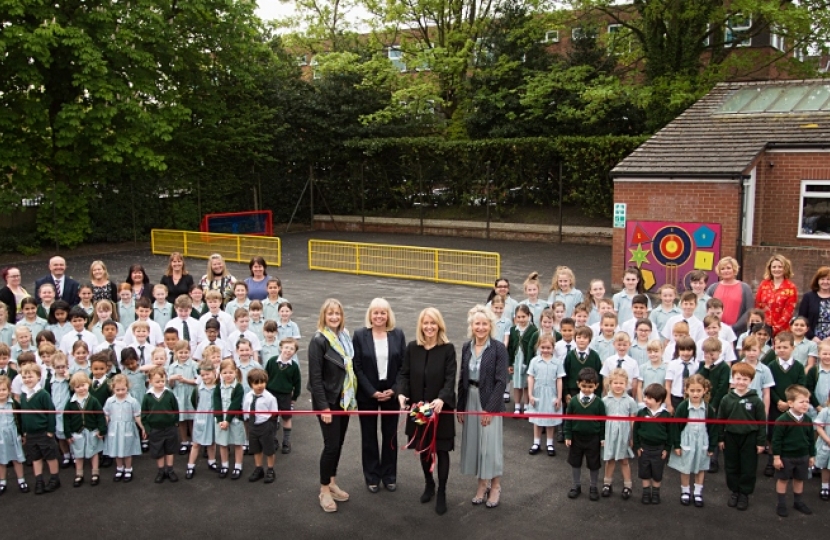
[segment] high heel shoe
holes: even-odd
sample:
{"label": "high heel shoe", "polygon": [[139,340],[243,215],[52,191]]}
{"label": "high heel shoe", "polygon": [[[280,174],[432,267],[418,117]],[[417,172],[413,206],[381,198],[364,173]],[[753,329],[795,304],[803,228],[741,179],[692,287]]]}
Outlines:
{"label": "high heel shoe", "polygon": [[487,488],[484,493],[482,497],[476,497],[472,498],[472,501],[471,501],[473,505],[480,505],[485,503],[489,496],[490,490],[491,489]]}
{"label": "high heel shoe", "polygon": [[[500,497],[501,489],[500,487],[491,491],[490,496],[484,505],[488,508],[495,508],[499,506],[500,502]],[[492,499],[492,495],[495,495],[495,500]]]}

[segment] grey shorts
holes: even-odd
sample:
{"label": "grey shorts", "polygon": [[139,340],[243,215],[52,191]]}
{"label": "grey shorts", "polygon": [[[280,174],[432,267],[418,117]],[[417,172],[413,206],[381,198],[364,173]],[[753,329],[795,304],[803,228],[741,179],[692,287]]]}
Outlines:
{"label": "grey shorts", "polygon": [[[279,417],[285,420],[288,420],[292,418],[291,411],[291,394],[275,394],[275,398],[277,399],[278,407],[280,413]],[[283,414],[284,411],[290,414]]]}
{"label": "grey shorts", "polygon": [[783,463],[783,468],[775,471],[775,478],[781,480],[798,480],[803,481],[808,479],[809,461],[809,456],[792,458],[788,457],[782,457],[781,460]]}

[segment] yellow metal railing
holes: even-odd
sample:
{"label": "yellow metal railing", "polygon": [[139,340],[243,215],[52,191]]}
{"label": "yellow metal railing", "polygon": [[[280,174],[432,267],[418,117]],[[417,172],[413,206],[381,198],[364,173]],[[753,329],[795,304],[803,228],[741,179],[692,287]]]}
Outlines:
{"label": "yellow metal railing", "polygon": [[308,259],[309,269],[375,276],[410,279],[484,287],[491,287],[500,274],[500,255],[496,253],[406,246],[319,240],[311,239],[308,245]]}
{"label": "yellow metal railing", "polygon": [[153,254],[167,255],[173,252],[180,252],[186,257],[208,259],[213,253],[220,253],[226,261],[247,263],[255,256],[262,256],[268,265],[275,266],[281,266],[281,243],[279,237],[272,237],[211,233],[192,231],[153,229],[151,233],[151,249]]}

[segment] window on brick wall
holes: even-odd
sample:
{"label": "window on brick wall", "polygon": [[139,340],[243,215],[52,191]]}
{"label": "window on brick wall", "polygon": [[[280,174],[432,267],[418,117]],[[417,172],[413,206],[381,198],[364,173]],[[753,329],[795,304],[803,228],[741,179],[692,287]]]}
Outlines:
{"label": "window on brick wall", "polygon": [[798,237],[803,238],[820,238],[830,240],[830,180],[818,181],[801,181],[800,210],[800,216],[799,220],[800,226]]}

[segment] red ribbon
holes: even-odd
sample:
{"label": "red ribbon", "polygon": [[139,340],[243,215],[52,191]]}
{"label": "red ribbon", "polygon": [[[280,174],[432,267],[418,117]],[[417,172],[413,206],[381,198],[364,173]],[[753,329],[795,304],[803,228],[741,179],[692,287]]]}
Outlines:
{"label": "red ribbon", "polygon": [[[421,456],[426,451],[430,464],[430,473],[434,471],[437,455],[437,433],[438,425],[437,414],[433,414],[427,417],[420,413],[415,417],[424,422],[418,426],[423,428],[418,446],[421,447],[421,450],[414,449],[416,455]],[[417,430],[404,448],[409,448],[415,440],[418,434]],[[432,435],[428,445],[424,448],[423,444],[429,435],[430,427],[432,427]]]}

